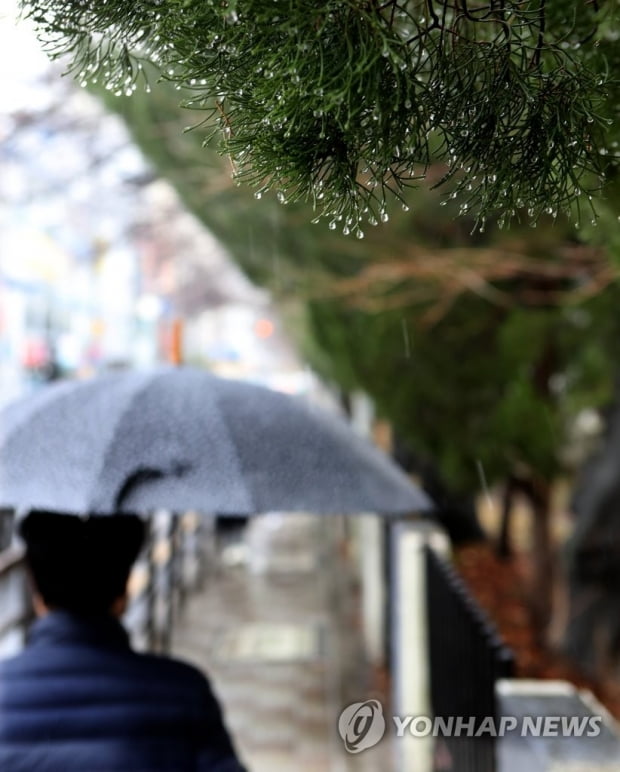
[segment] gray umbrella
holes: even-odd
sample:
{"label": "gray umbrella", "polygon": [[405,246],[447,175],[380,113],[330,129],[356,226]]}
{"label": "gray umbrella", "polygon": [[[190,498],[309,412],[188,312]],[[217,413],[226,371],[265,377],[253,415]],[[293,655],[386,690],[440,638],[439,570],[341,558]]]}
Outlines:
{"label": "gray umbrella", "polygon": [[370,511],[385,513],[404,513],[429,509],[432,503],[387,457],[357,435],[338,417],[311,407],[303,401],[254,385],[220,378],[197,369],[168,367],[146,372],[111,373],[86,381],[74,381],[53,385],[4,409],[0,414],[0,505],[23,509],[37,508],[76,513],[147,512],[160,508],[181,511],[194,509],[206,512],[250,514],[281,509],[322,513]]}

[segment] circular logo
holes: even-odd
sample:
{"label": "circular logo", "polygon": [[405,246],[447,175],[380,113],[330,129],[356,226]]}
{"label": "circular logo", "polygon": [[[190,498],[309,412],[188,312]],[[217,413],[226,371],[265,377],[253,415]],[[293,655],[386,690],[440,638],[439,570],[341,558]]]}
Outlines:
{"label": "circular logo", "polygon": [[346,749],[350,753],[358,753],[377,744],[384,735],[386,726],[381,703],[373,699],[362,702],[353,703],[343,710],[338,721],[338,729]]}

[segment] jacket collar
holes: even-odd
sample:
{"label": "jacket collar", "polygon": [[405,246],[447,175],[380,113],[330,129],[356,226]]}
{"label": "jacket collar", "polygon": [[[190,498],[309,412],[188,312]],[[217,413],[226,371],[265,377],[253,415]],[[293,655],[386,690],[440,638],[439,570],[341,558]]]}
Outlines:
{"label": "jacket collar", "polygon": [[64,645],[77,644],[94,646],[106,648],[118,648],[125,649],[130,648],[129,638],[127,632],[118,619],[110,615],[100,615],[88,617],[83,617],[63,611],[52,611],[35,621],[30,629],[28,639],[29,645]]}

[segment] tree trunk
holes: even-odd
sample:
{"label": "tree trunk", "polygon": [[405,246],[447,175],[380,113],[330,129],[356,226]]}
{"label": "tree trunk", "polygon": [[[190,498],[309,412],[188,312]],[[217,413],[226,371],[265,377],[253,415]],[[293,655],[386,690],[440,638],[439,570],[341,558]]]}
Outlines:
{"label": "tree trunk", "polygon": [[393,454],[396,461],[408,474],[414,475],[421,479],[422,486],[436,505],[435,515],[440,525],[446,530],[451,541],[454,545],[486,540],[486,534],[479,523],[473,495],[468,495],[461,492],[456,493],[449,488],[442,478],[436,465],[412,450],[403,438],[396,431],[394,435]]}
{"label": "tree trunk", "polygon": [[620,456],[620,382],[616,382],[614,399],[605,412],[605,431],[597,450],[593,452],[581,471],[573,493],[570,508],[575,517],[574,528],[564,552],[568,578],[566,620],[562,649],[583,669],[603,682],[618,678],[620,659],[620,476],[617,460]]}
{"label": "tree trunk", "polygon": [[[523,489],[529,497],[533,512],[532,535],[532,559],[533,565],[531,611],[536,634],[541,645],[546,645],[547,641],[546,634],[551,621],[554,595],[554,559],[551,532],[551,482],[534,470]],[[557,359],[554,332],[550,331],[534,369],[533,382],[536,393],[548,403],[552,403],[554,398],[550,388],[550,379],[555,370]]]}
{"label": "tree trunk", "polygon": [[517,489],[517,483],[514,477],[510,476],[507,480],[503,490],[502,501],[500,525],[500,529],[496,545],[496,553],[500,558],[505,559],[511,557],[513,553],[510,536],[510,532],[511,516],[513,507],[514,495]]}
{"label": "tree trunk", "polygon": [[554,568],[554,560],[550,526],[551,506],[551,486],[548,480],[537,477],[525,483],[522,488],[530,500],[533,514],[532,533],[532,577],[530,589],[530,606],[535,630],[539,643],[543,645],[546,643],[546,634],[551,618],[553,594]]}

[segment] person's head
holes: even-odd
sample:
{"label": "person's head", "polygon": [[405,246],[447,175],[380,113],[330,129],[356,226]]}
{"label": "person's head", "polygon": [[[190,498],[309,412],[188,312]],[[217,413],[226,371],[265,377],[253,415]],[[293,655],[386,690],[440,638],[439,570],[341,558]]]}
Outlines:
{"label": "person's head", "polygon": [[130,515],[92,516],[86,518],[37,510],[29,513],[21,523],[20,534],[26,545],[26,558],[39,604],[49,609],[66,610],[82,616],[121,612],[131,568],[139,553],[145,538],[145,524],[139,517]]}

